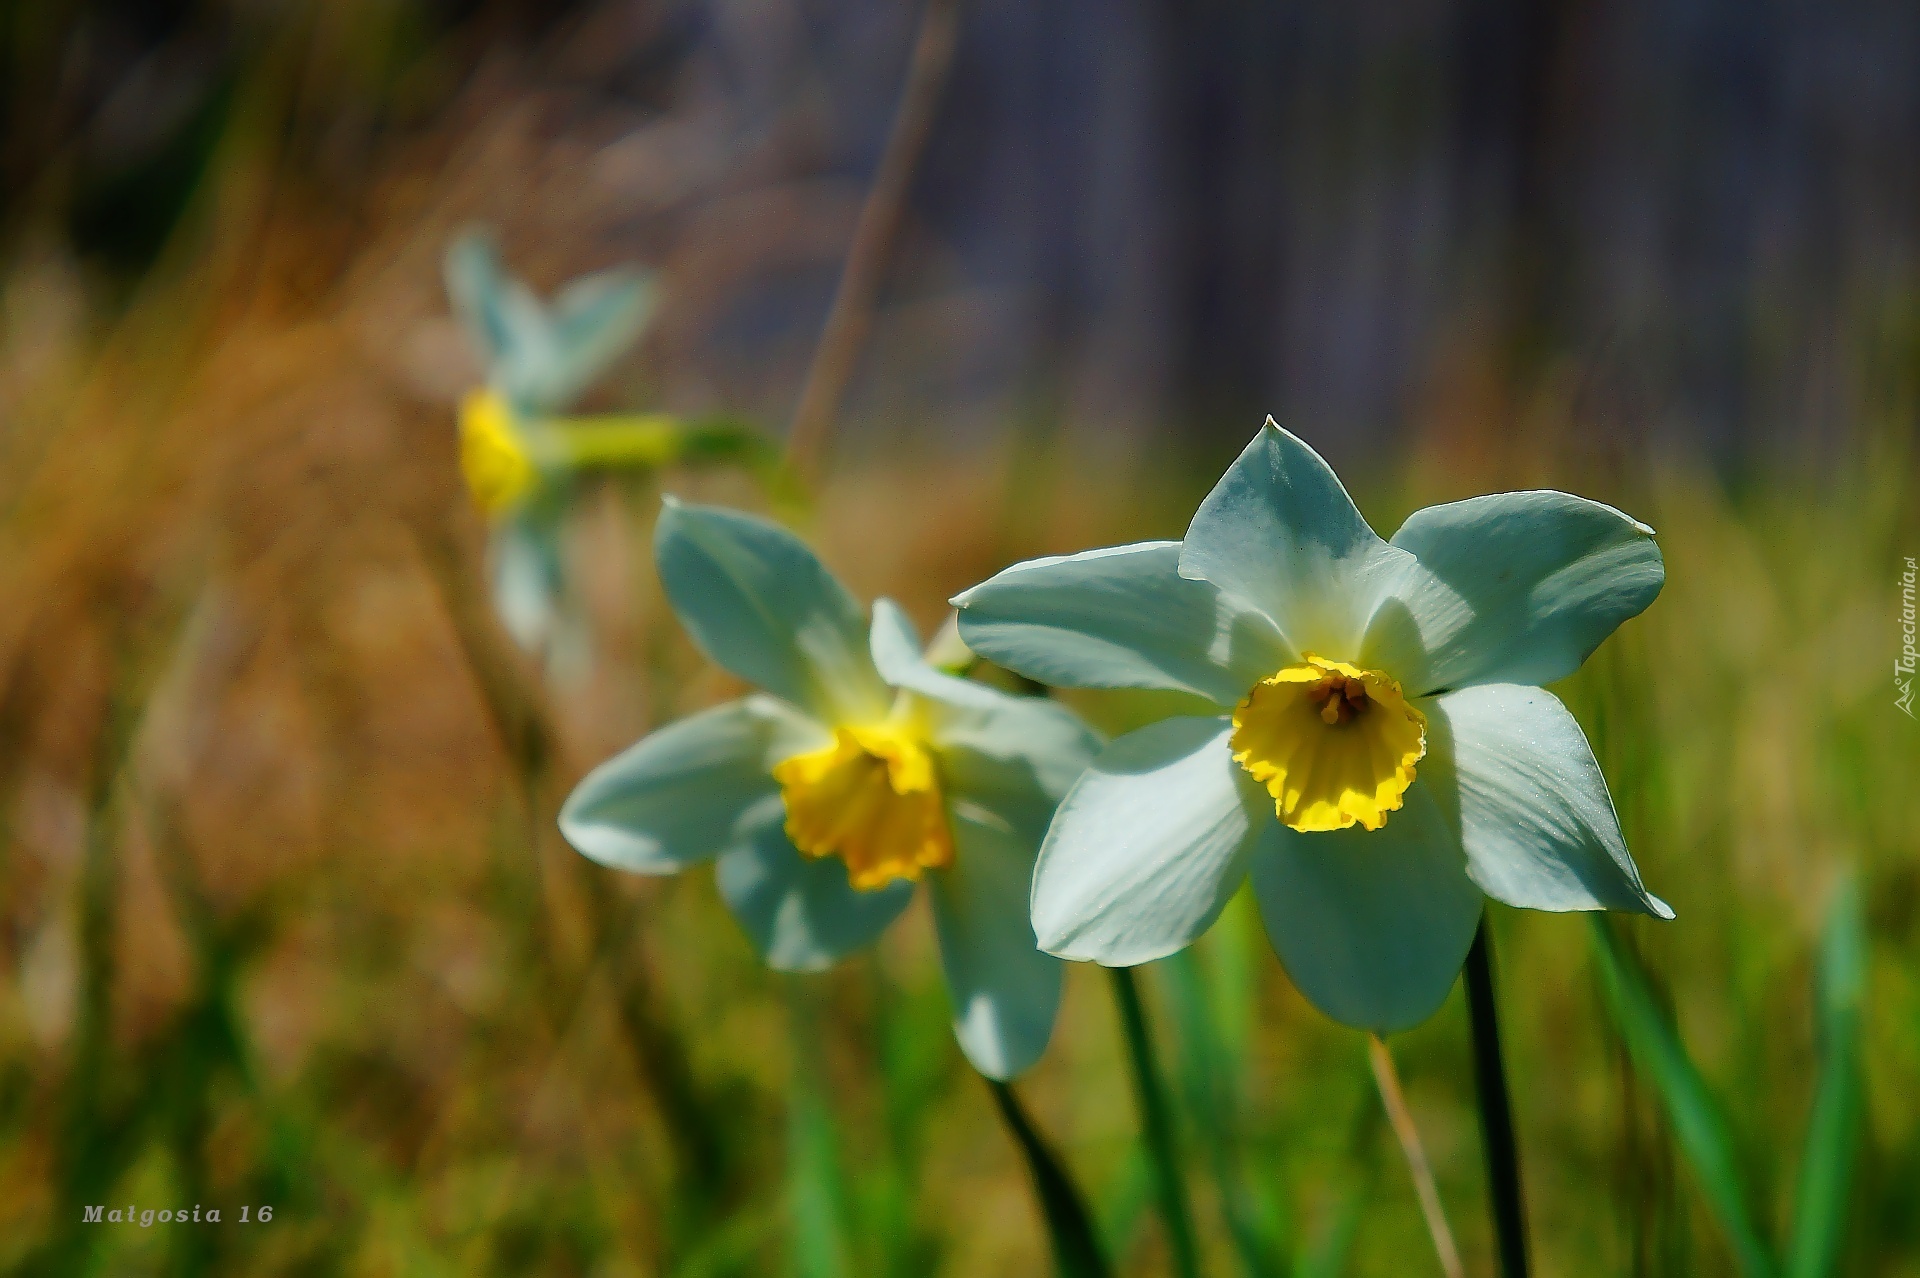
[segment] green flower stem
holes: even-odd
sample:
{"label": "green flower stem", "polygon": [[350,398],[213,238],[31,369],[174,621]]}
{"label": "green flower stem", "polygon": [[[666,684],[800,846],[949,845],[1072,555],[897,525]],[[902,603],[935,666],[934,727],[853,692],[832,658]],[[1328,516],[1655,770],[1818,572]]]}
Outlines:
{"label": "green flower stem", "polygon": [[1465,975],[1474,1048],[1475,1080],[1488,1173],[1488,1183],[1503,1278],[1526,1278],[1529,1266],[1523,1191],[1510,1101],[1503,1062],[1491,964],[1491,940],[1484,915],[1466,960]]}
{"label": "green flower stem", "polygon": [[1171,1112],[1148,1034],[1144,1010],[1132,969],[1123,967],[1109,968],[1120,1015],[1158,1201],[1177,1278],[1198,1278],[1199,1270],[1192,1220],[1175,1143]]}
{"label": "green flower stem", "polygon": [[687,433],[684,423],[669,414],[625,414],[547,419],[542,425],[549,431],[566,461],[574,467],[652,467],[667,464],[679,458]]}
{"label": "green flower stem", "polygon": [[525,425],[523,442],[533,462],[549,472],[648,472],[675,465],[736,464],[758,479],[777,509],[798,510],[807,508],[807,492],[784,462],[777,446],[745,420],[725,415],[686,419],[663,413],[619,413],[602,415],[547,417]]}
{"label": "green flower stem", "polygon": [[1073,1181],[1032,1124],[1011,1087],[1005,1082],[989,1079],[987,1083],[1005,1125],[1026,1159],[1048,1234],[1057,1274],[1062,1278],[1107,1278],[1111,1271],[1102,1252],[1082,1198]]}

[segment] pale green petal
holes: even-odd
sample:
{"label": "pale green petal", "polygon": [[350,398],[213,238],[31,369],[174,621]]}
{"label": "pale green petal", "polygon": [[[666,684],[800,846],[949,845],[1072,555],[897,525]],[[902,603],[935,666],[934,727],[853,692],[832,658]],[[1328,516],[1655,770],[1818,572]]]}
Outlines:
{"label": "pale green petal", "polygon": [[651,276],[628,268],[617,268],[578,279],[565,287],[549,309],[526,285],[506,272],[490,239],[484,233],[468,232],[450,244],[445,261],[446,286],[455,308],[488,371],[488,381],[522,413],[537,416],[559,412],[570,406],[636,340],[653,309],[656,291]]}
{"label": "pale green petal", "polygon": [[537,391],[552,412],[568,408],[635,343],[655,308],[658,292],[653,275],[628,267],[616,267],[571,281],[554,299],[549,313],[555,356]]}
{"label": "pale green petal", "polygon": [[656,562],[668,596],[685,627],[706,654],[735,675],[831,723],[871,721],[884,715],[891,699],[869,656],[867,627],[856,602],[797,536],[765,519],[717,507],[683,504],[668,496],[655,531]]}
{"label": "pale green petal", "polygon": [[1226,599],[1207,583],[1188,580],[1179,575],[1180,543],[1149,542],[1022,562],[954,598],[962,639],[977,654],[1046,684],[1071,687],[1168,689],[1193,693],[1221,706],[1233,706],[1259,680],[1297,659],[1270,621],[1245,605]]}
{"label": "pale green petal", "polygon": [[499,363],[516,340],[515,318],[502,299],[510,284],[490,237],[479,231],[466,231],[449,244],[444,260],[444,281],[456,315],[462,322],[481,362],[491,369]]}
{"label": "pale green petal", "polygon": [[1646,891],[1626,847],[1602,773],[1576,720],[1552,694],[1531,686],[1490,683],[1426,701],[1430,752],[1419,773],[1462,840],[1471,878],[1490,896],[1513,906],[1552,911],[1615,909],[1673,918],[1671,909]]}
{"label": "pale green petal", "polygon": [[841,958],[871,943],[911,902],[914,884],[902,881],[876,891],[859,891],[850,886],[844,864],[837,858],[804,857],[787,838],[780,814],[776,813],[750,832],[746,842],[722,855],[716,867],[716,886],[744,931],[771,968],[795,972],[826,970]]}
{"label": "pale green petal", "polygon": [[980,1074],[1003,1081],[1021,1073],[1040,1057],[1051,1035],[1061,991],[1061,962],[1037,948],[1028,908],[1035,847],[1014,832],[960,810],[954,813],[955,862],[949,869],[931,872],[928,879],[942,962],[954,1010],[954,1030],[963,1050]]}
{"label": "pale green petal", "polygon": [[1178,560],[1181,576],[1208,581],[1262,612],[1275,623],[1293,649],[1339,660],[1353,660],[1379,596],[1404,571],[1409,555],[1382,542],[1360,514],[1333,471],[1314,450],[1270,419],[1203,501],[1190,525]]}
{"label": "pale green petal", "polygon": [[934,669],[923,657],[920,638],[910,619],[891,599],[875,600],[870,638],[871,657],[882,679],[892,687],[906,689],[947,705],[984,710],[995,709],[1005,697],[996,689]]}
{"label": "pale green petal", "polygon": [[933,669],[922,657],[917,633],[905,615],[888,599],[875,602],[872,645],[876,666],[890,685],[912,691],[941,761],[941,773],[950,795],[980,804],[1026,833],[1037,848],[1055,806],[1091,760],[1101,741],[1071,710],[1045,698],[1015,695]]}
{"label": "pale green petal", "polygon": [[942,776],[954,799],[975,802],[1009,822],[1037,847],[1059,802],[1090,765],[1103,742],[1068,708],[1045,698],[1013,696],[985,688],[995,701],[987,710],[950,710],[937,717],[930,737],[940,759]]}
{"label": "pale green petal", "polygon": [[1482,913],[1484,898],[1467,876],[1464,855],[1421,780],[1408,790],[1403,807],[1381,829],[1302,833],[1272,821],[1251,859],[1252,881],[1272,943],[1298,990],[1328,1016],[1356,1028],[1382,1033],[1406,1029],[1427,1018],[1444,1001],[1463,962]]}
{"label": "pale green petal", "polygon": [[1417,556],[1420,571],[1407,574],[1375,618],[1367,644],[1414,694],[1484,683],[1544,684],[1569,675],[1624,621],[1646,609],[1664,585],[1664,565],[1651,529],[1609,506],[1552,490],[1488,495],[1417,511],[1394,536],[1392,544]]}
{"label": "pale green petal", "polygon": [[769,697],[758,696],[717,706],[664,727],[595,768],[576,787],[562,807],[558,823],[566,840],[588,858],[613,867],[644,874],[669,874],[719,853],[738,841],[742,827],[761,818],[766,802],[778,805],[778,789],[769,772],[773,762],[823,739],[824,732]]}
{"label": "pale green petal", "polygon": [[1102,752],[1063,801],[1043,845],[1034,879],[1031,917],[1042,948],[1062,957],[1125,967],[1147,962],[1184,948],[1205,931],[1243,879],[1248,854],[1264,827],[1275,824],[1270,799],[1233,761],[1228,744],[1230,719],[1185,717],[1164,720],[1116,740]]}
{"label": "pale green petal", "polygon": [[549,507],[531,504],[497,525],[489,550],[495,609],[505,628],[521,648],[537,654],[545,648],[560,625],[565,587],[565,574],[558,541],[557,523]]}

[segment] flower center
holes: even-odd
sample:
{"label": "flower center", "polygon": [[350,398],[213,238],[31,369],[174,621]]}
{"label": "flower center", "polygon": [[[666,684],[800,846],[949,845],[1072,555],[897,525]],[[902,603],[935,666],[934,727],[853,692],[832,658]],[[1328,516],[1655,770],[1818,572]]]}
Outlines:
{"label": "flower center", "polygon": [[945,867],[953,862],[953,844],[934,761],[922,740],[890,724],[873,727],[835,727],[833,743],[776,764],[772,774],[782,789],[788,837],[803,854],[814,857],[838,856],[846,863],[850,885],[859,890],[878,890],[899,879],[918,880],[925,869]]}
{"label": "flower center", "polygon": [[1235,760],[1271,793],[1279,820],[1299,831],[1329,831],[1359,824],[1370,830],[1384,826],[1388,812],[1399,809],[1426,748],[1426,720],[1422,713],[1407,702],[1398,683],[1385,674],[1308,654],[1302,662],[1284,668],[1255,686],[1234,710],[1231,743]]}
{"label": "flower center", "polygon": [[466,482],[477,503],[489,514],[497,514],[516,504],[537,478],[534,466],[514,424],[511,411],[498,392],[482,388],[469,393],[460,404],[459,421],[461,450],[460,463]]}

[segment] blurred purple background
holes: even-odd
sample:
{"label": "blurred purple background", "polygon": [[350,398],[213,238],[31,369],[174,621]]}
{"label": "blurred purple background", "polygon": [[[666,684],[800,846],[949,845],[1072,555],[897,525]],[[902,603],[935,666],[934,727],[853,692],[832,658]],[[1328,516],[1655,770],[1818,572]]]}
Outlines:
{"label": "blurred purple background", "polygon": [[[1432,422],[1463,448],[1524,428],[1545,395],[1573,433],[1692,446],[1728,463],[1755,449],[1799,458],[1846,446],[1872,417],[1909,406],[1920,347],[1920,6],[1896,0],[1830,5],[1683,0],[1532,4],[1485,2],[1337,5],[973,0],[904,241],[849,414],[854,436],[1060,424],[1079,432],[1177,431],[1236,441],[1269,410],[1325,440],[1338,463],[1391,443],[1407,422]],[[918,8],[879,0],[584,4],[347,3],[316,8],[98,1],[66,6],[12,5],[0,30],[0,225],[9,238],[58,222],[88,260],[124,280],[151,260],[260,68],[298,53],[285,169],[346,218],[410,137],[455,132],[505,102],[538,103],[540,129],[586,147],[581,182],[611,186],[610,211],[579,237],[598,258],[630,256],[676,267],[685,305],[650,378],[671,401],[726,404],[783,423],[896,99]]]}

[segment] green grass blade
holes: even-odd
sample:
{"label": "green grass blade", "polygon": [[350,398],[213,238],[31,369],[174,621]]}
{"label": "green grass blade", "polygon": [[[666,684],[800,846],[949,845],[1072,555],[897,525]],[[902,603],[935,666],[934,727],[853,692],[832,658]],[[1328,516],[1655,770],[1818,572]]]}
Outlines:
{"label": "green grass blade", "polygon": [[1816,1012],[1818,1019],[1820,1072],[1810,1118],[1797,1192],[1789,1273],[1792,1278],[1818,1278],[1835,1272],[1845,1238],[1848,1200],[1858,1142],[1861,1108],[1859,1044],[1861,1007],[1866,965],[1864,926],[1858,884],[1850,878],[1840,885],[1829,911],[1816,978]]}
{"label": "green grass blade", "polygon": [[1614,935],[1603,915],[1591,916],[1594,949],[1606,1001],[1637,1068],[1652,1081],[1665,1107],[1677,1141],[1686,1155],[1705,1198],[1725,1234],[1743,1278],[1772,1278],[1776,1265],[1748,1208],[1731,1137],[1721,1109],[1671,1024],[1658,1007],[1643,971]]}
{"label": "green grass blade", "polygon": [[1363,1194],[1358,1187],[1347,1187],[1336,1200],[1321,1237],[1303,1250],[1294,1269],[1294,1278],[1335,1278],[1345,1272],[1363,1216]]}
{"label": "green grass blade", "polygon": [[795,1278],[847,1278],[852,1272],[845,1211],[846,1189],[841,1168],[834,1120],[824,1081],[817,1018],[808,993],[796,979],[789,986],[794,1055],[789,1105],[788,1156],[792,1259]]}
{"label": "green grass blade", "polygon": [[1154,1199],[1154,1175],[1147,1157],[1136,1144],[1127,1150],[1104,1183],[1097,1187],[1092,1204],[1096,1237],[1106,1240],[1110,1253],[1123,1268],[1125,1259],[1137,1246],[1144,1231]]}
{"label": "green grass blade", "polygon": [[677,1278],[731,1278],[735,1275],[753,1272],[755,1259],[776,1235],[781,1222],[778,1212],[742,1210],[715,1225],[670,1272]]}
{"label": "green grass blade", "polygon": [[1294,1263],[1293,1278],[1337,1278],[1346,1272],[1368,1202],[1373,1193],[1379,1174],[1380,1127],[1387,1120],[1373,1088],[1360,1093],[1360,1102],[1350,1121],[1347,1142],[1347,1167],[1357,1175],[1352,1181],[1339,1185],[1318,1229],[1302,1240]]}
{"label": "green grass blade", "polygon": [[936,979],[896,984],[871,954],[865,963],[872,987],[873,1020],[887,1157],[866,1160],[855,1201],[862,1232],[875,1244],[877,1272],[889,1278],[917,1278],[938,1267],[941,1241],[924,1227],[916,1211],[922,1194],[924,1141],[952,1073],[954,1055],[946,993]]}
{"label": "green grass blade", "polygon": [[[1232,1030],[1217,1016],[1207,971],[1203,971],[1197,954],[1189,948],[1155,966],[1176,1033],[1180,1086],[1219,1195],[1222,1213],[1243,1273],[1249,1278],[1278,1278],[1289,1270],[1271,1204],[1258,1202],[1242,1170],[1237,1132],[1238,1054],[1227,1043]],[[1229,969],[1218,983],[1231,989],[1236,974]]]}

